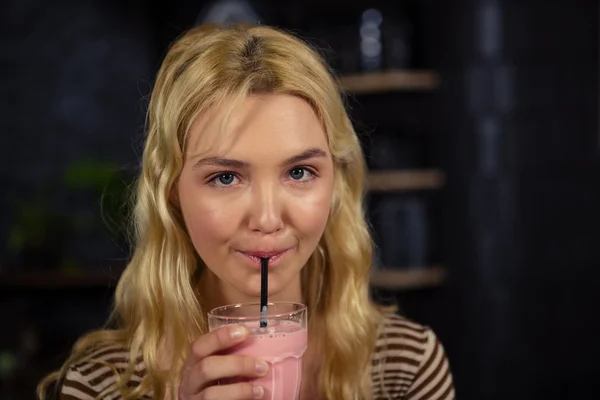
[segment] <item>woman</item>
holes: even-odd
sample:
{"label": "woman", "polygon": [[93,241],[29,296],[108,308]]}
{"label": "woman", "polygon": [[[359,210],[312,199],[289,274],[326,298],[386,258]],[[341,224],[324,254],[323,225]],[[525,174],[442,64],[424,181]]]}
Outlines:
{"label": "woman", "polygon": [[257,300],[260,292],[260,273],[254,262],[260,257],[270,257],[274,262],[269,274],[269,299],[302,302],[308,306],[309,345],[305,354],[301,399],[454,399],[453,383],[444,351],[432,331],[380,309],[369,300],[368,288],[372,245],[362,208],[365,168],[361,147],[346,113],[337,85],[320,57],[297,38],[264,26],[202,27],[193,28],[172,45],[161,67],[151,98],[148,116],[148,133],[138,185],[135,211],[136,233],[135,252],[117,287],[113,319],[116,329],[93,332],[80,339],[63,368],[47,378],[38,389],[40,398],[49,384],[56,381],[63,399],[123,398],[236,399],[262,398],[263,390],[247,382],[217,386],[213,382],[225,377],[265,375],[262,360],[216,354],[248,337],[247,330],[220,330],[208,333],[206,312],[216,306]]}

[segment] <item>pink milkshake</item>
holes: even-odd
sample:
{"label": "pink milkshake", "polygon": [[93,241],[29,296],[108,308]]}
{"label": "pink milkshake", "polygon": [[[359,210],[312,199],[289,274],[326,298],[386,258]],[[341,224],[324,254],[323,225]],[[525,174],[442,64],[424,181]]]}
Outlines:
{"label": "pink milkshake", "polygon": [[302,357],[307,347],[306,308],[303,304],[275,302],[268,305],[268,323],[266,328],[259,328],[259,304],[246,304],[222,307],[211,311],[209,315],[209,329],[213,330],[226,325],[237,324],[245,325],[250,329],[251,335],[249,339],[239,345],[229,349],[226,354],[239,354],[250,355],[265,360],[270,366],[269,373],[264,377],[252,381],[262,386],[265,391],[264,399],[271,400],[298,400],[302,379]]}

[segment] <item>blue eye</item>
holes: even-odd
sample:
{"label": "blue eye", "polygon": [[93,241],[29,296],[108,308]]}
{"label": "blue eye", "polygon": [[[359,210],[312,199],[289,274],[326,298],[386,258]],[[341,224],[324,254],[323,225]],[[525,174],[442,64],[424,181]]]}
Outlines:
{"label": "blue eye", "polygon": [[300,180],[304,177],[306,170],[303,168],[295,168],[291,170],[289,174],[292,179],[296,180]]}
{"label": "blue eye", "polygon": [[314,173],[307,168],[302,167],[298,167],[291,170],[290,169],[289,175],[293,180],[304,181],[309,180],[313,177]]}
{"label": "blue eye", "polygon": [[234,174],[228,173],[224,173],[219,175],[214,178],[215,183],[226,186],[227,185],[231,185],[233,182],[235,178]]}

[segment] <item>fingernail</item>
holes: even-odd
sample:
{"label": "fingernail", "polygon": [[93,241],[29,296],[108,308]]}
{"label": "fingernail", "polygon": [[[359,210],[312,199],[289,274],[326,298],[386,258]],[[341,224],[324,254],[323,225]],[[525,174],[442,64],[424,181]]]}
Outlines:
{"label": "fingernail", "polygon": [[255,399],[262,399],[264,395],[264,389],[260,386],[254,386],[253,389],[253,394]]}
{"label": "fingernail", "polygon": [[263,361],[257,361],[255,365],[255,369],[258,375],[263,375],[267,373],[269,368],[267,363]]}
{"label": "fingernail", "polygon": [[244,336],[245,330],[243,327],[234,327],[230,332],[230,337],[234,340],[239,340]]}

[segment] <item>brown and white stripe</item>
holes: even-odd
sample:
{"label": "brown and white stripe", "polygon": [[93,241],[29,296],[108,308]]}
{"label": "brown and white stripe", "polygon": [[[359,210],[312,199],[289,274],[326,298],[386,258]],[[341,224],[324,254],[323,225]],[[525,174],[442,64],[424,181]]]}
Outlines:
{"label": "brown and white stripe", "polygon": [[[372,366],[371,373],[373,386],[373,400],[454,400],[455,395],[451,372],[443,347],[431,329],[422,326],[396,315],[390,315],[386,319],[372,358]],[[116,382],[117,378],[109,364],[120,374],[126,371],[129,354],[125,348],[112,347],[99,350],[87,357],[87,361],[81,362],[71,368],[62,387],[61,400],[95,400],[104,391]],[[134,388],[141,382],[146,371],[142,360],[138,359],[129,385]],[[112,391],[101,400],[115,400],[120,398],[118,391]]]}
{"label": "brown and white stripe", "polygon": [[[68,373],[62,387],[60,400],[80,400],[84,399],[88,400],[97,399],[100,393],[106,390],[117,381],[117,376],[114,371],[115,370],[120,374],[124,374],[128,366],[129,353],[127,349],[119,347],[110,347],[96,351],[87,357],[85,361],[81,362],[73,366]],[[145,367],[141,358],[138,358],[133,374],[127,385],[133,387],[137,386],[142,380],[145,374]],[[110,400],[117,399],[121,396],[116,390],[104,396],[102,400]]]}
{"label": "brown and white stripe", "polygon": [[373,358],[372,375],[374,400],[450,400],[455,399],[455,393],[449,365],[443,347],[431,329],[421,326],[397,315],[393,315],[388,317],[377,343]]}

